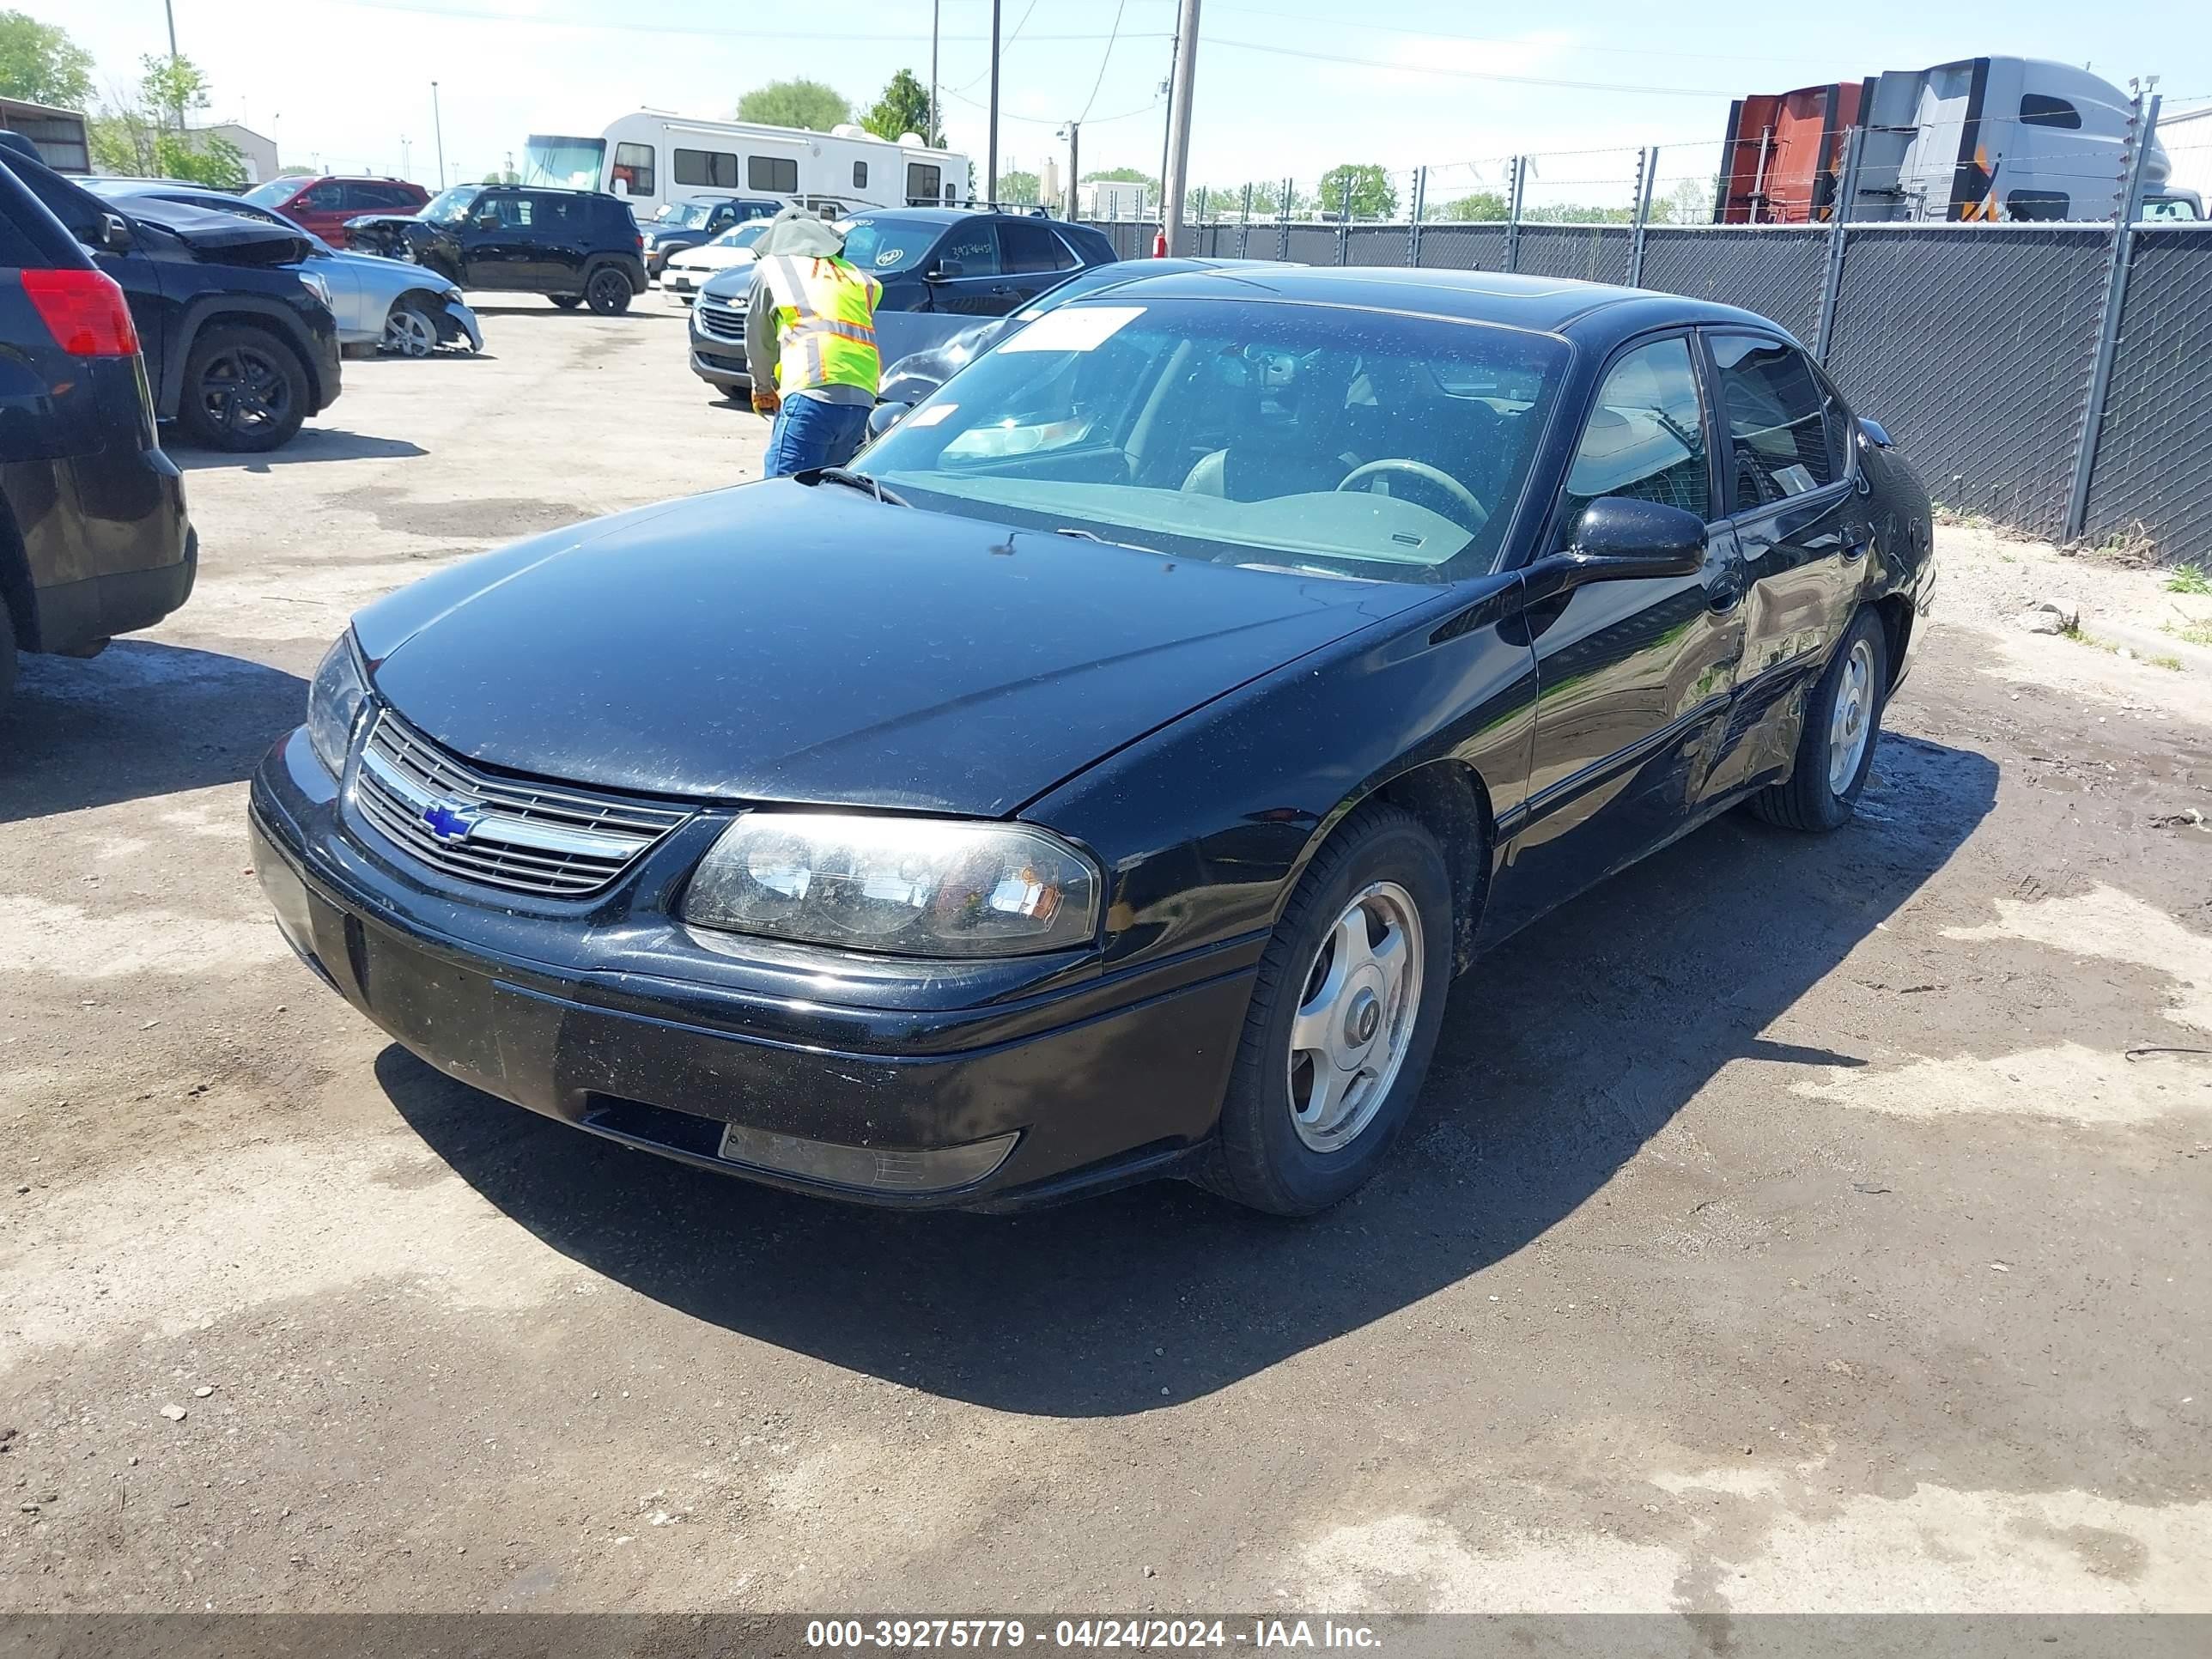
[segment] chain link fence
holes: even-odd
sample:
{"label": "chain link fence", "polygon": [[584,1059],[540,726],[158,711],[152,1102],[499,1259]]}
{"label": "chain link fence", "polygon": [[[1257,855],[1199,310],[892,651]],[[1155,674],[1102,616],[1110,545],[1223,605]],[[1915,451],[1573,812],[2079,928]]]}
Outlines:
{"label": "chain link fence", "polygon": [[[1881,422],[1921,469],[1938,501],[2049,538],[2148,540],[2163,561],[2212,561],[2212,225],[2141,225],[2133,231],[2118,330],[2104,337],[2115,226],[1861,222],[1787,226],[1682,226],[1604,223],[1357,222],[1255,218],[1185,225],[1176,252],[1186,256],[1522,273],[1634,285],[1740,307],[1771,319],[1818,350],[1848,398]],[[2113,353],[2084,507],[2073,491],[2100,349]],[[1153,224],[1099,223],[1125,258],[1152,252]]]}

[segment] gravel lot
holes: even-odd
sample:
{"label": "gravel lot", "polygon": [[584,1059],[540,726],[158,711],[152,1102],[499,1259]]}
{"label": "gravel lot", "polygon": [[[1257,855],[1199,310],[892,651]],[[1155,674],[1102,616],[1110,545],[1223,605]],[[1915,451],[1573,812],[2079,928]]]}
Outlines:
{"label": "gravel lot", "polygon": [[[1962,623],[1936,631],[1898,705],[1857,823],[1814,841],[1731,817],[1589,896],[1458,983],[1429,1091],[1385,1178],[1323,1218],[1281,1225],[1167,1185],[1024,1218],[888,1217],[791,1198],[616,1149],[460,1088],[391,1045],[290,960],[246,869],[243,782],[351,608],[441,563],[534,530],[755,475],[764,423],[714,403],[684,368],[682,318],[652,299],[623,320],[489,304],[483,360],[349,362],[343,399],[291,447],[258,461],[185,454],[206,565],[186,610],[91,662],[32,661],[0,745],[0,1608],[263,1609],[2211,1609],[2212,834],[2212,710],[2198,674]],[[1946,580],[1969,592],[1990,549],[1953,535]]]}

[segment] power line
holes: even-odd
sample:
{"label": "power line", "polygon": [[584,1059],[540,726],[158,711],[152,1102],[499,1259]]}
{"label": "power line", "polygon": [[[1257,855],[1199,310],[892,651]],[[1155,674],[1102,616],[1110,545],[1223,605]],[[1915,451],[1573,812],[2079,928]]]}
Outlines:
{"label": "power line", "polygon": [[[1700,61],[1775,64],[1802,63],[1803,58],[1740,55],[1626,46],[1608,46],[1578,43],[1565,49],[1574,52],[1631,56],[1638,58],[1678,58]],[[1487,37],[1447,30],[1375,22],[1363,17],[1358,25],[1361,32],[1405,34],[1427,39],[1523,50],[1542,44],[1524,39]],[[1261,7],[1223,3],[1217,9],[1286,21],[1308,23],[1321,27],[1331,27],[1332,20],[1312,14],[1289,12]]]}
{"label": "power line", "polygon": [[1081,114],[1075,118],[1079,125],[1087,118],[1103,83],[1118,35],[1127,0],[1119,0],[1113,26],[1102,59],[1099,72],[1091,92]]}
{"label": "power line", "polygon": [[[1011,49],[1021,35],[1024,27],[1036,9],[1036,0],[1032,0],[1011,33],[1005,39],[1000,47],[1000,54],[1002,58],[1005,52]],[[989,77],[993,69],[988,65],[983,72],[959,88],[954,89],[955,93],[970,89]]]}
{"label": "power line", "polygon": [[[519,23],[590,31],[759,40],[758,27],[722,28],[536,15],[525,16],[516,13],[462,6],[412,3],[406,0],[319,0],[321,4],[452,20],[489,21],[512,27]],[[777,39],[850,42],[851,30],[799,31],[777,28]],[[1032,41],[1091,42],[1108,40],[1109,36],[1093,31],[1027,37]],[[933,38],[927,32],[912,33],[880,33],[869,36],[872,40],[905,43],[925,43]],[[940,34],[935,37],[943,41],[981,43],[989,41],[988,33]]]}
{"label": "power line", "polygon": [[1727,97],[1732,94],[1716,89],[1675,88],[1493,73],[1405,62],[1358,58],[1340,53],[1313,52],[1242,40],[1212,39],[1211,46],[1342,65],[1351,65],[1476,81],[1570,89],[1627,93],[1664,96]]}

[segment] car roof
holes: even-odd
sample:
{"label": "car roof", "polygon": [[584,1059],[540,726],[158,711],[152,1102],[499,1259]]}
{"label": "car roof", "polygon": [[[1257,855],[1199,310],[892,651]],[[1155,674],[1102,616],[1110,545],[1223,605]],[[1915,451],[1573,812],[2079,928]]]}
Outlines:
{"label": "car roof", "polygon": [[1027,211],[1013,211],[981,207],[908,206],[891,208],[856,207],[848,216],[855,219],[903,221],[916,223],[947,225],[977,217],[1034,220],[1059,227],[1095,232],[1094,228]]}
{"label": "car roof", "polygon": [[1232,289],[1273,300],[1425,315],[1489,323],[1584,339],[1595,343],[1672,323],[1748,325],[1785,334],[1779,325],[1747,310],[1710,301],[1604,283],[1514,274],[1379,267],[1303,267],[1246,263],[1234,267],[1139,277],[1113,289],[1115,298],[1221,298]]}

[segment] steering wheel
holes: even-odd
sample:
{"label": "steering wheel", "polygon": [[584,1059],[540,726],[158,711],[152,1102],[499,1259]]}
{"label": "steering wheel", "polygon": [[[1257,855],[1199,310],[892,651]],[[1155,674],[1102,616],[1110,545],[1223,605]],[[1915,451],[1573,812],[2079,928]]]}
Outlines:
{"label": "steering wheel", "polygon": [[1405,473],[1439,489],[1474,515],[1474,524],[1470,527],[1479,530],[1486,523],[1489,514],[1479,500],[1461,483],[1434,466],[1407,458],[1388,458],[1363,464],[1345,477],[1335,488],[1337,492],[1349,491],[1368,478],[1394,472]]}

